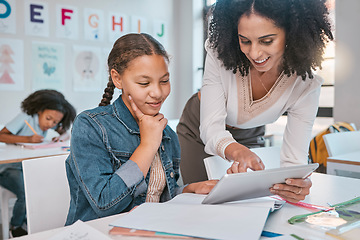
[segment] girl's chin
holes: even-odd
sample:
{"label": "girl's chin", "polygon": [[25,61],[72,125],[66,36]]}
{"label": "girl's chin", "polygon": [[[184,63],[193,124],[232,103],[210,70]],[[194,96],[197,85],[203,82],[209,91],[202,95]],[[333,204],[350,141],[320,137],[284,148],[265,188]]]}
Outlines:
{"label": "girl's chin", "polygon": [[161,106],[157,107],[148,107],[142,111],[144,114],[154,116],[158,114],[160,112]]}
{"label": "girl's chin", "polygon": [[156,116],[159,112],[160,111],[152,111],[150,112],[144,113],[144,114],[152,116]]}

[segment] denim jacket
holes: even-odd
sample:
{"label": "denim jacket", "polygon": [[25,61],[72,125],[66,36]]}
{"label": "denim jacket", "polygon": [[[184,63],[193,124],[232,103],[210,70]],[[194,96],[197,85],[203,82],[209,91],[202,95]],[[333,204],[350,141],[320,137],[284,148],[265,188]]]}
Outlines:
{"label": "denim jacket", "polygon": [[[67,218],[66,225],[70,225],[79,219],[85,221],[129,211],[135,206],[145,202],[150,172],[149,170],[146,179],[136,163],[129,159],[140,143],[140,133],[138,125],[120,96],[112,105],[105,106],[82,112],[75,119],[72,130],[71,143],[71,151],[66,161],[66,168],[71,197],[70,208]],[[169,200],[181,192],[183,188],[176,185],[179,177],[180,147],[176,133],[170,127],[166,126],[159,149],[159,154],[166,177],[166,186],[160,198],[160,203]]]}

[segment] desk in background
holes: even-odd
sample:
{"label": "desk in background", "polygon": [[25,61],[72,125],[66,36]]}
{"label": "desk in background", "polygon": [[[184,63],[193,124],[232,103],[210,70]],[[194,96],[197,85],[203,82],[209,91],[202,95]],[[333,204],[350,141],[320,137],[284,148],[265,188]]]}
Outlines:
{"label": "desk in background", "polygon": [[[58,155],[62,155],[69,154],[69,152],[65,151],[60,147],[48,148],[33,149],[29,149],[22,147],[18,145],[10,144],[0,143],[0,164],[20,162],[24,160]],[[9,221],[8,216],[8,210],[9,204],[8,206],[9,199],[16,196],[9,193],[11,192],[1,187],[1,192],[2,196],[0,196],[1,202],[2,203],[1,207],[2,213],[1,218],[3,225],[2,230],[3,236],[8,235],[8,224],[3,223]]]}
{"label": "desk in background", "polygon": [[2,144],[4,143],[0,144],[0,164],[19,162],[23,161],[23,160],[43,157],[52,156],[58,155],[69,154],[69,152],[64,150],[60,147],[51,148],[31,149],[23,148],[23,147],[11,144]]}
{"label": "desk in background", "polygon": [[344,154],[343,154],[336,156],[328,157],[327,162],[327,172],[328,174],[337,175],[342,175],[346,174],[346,176],[351,176],[355,177],[360,178],[360,151],[353,151],[355,152],[351,152]]}
{"label": "desk in background", "polygon": [[[360,185],[360,179],[355,179],[316,173],[311,176],[313,182],[313,186],[311,189],[311,194],[306,198],[305,202],[312,203],[318,205],[327,206],[327,203],[333,204],[341,202],[360,196],[360,187],[356,187]],[[270,214],[265,226],[264,230],[284,234],[295,234],[304,238],[311,236],[317,239],[335,239],[325,234],[309,228],[301,227],[297,225],[292,225],[287,222],[288,219],[296,215],[310,213],[306,209],[289,204],[285,204],[282,209]],[[86,222],[90,226],[107,235],[110,229],[109,223],[111,223],[117,218],[121,217],[121,214]],[[40,240],[47,239],[63,230],[65,228],[59,228],[18,238],[20,240]],[[120,239],[139,240],[148,239],[144,237],[129,237],[117,235],[108,235],[113,239]]]}

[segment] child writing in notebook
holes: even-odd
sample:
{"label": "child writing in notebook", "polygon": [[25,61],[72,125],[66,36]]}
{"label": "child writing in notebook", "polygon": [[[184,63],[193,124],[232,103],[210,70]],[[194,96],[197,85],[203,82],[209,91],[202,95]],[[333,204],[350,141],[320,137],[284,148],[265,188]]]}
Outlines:
{"label": "child writing in notebook", "polygon": [[[108,57],[109,81],[99,107],[83,112],[76,117],[72,130],[71,151],[66,163],[67,176],[70,188],[71,200],[66,225],[72,224],[79,219],[85,221],[129,211],[134,207],[145,202],[164,202],[183,192],[208,193],[217,181],[207,181],[190,184],[184,187],[178,187],[177,182],[179,177],[180,149],[177,135],[167,124],[167,119],[160,112],[161,107],[170,92],[170,77],[168,69],[169,58],[162,45],[149,34],[125,34],[116,41]],[[115,87],[120,89],[122,93],[119,98],[110,104]]]}
{"label": "child writing in notebook", "polygon": [[[59,137],[55,137],[53,141],[65,140],[68,136],[67,132],[76,115],[75,109],[65,98],[61,93],[55,90],[39,90],[31,94],[22,102],[21,107],[22,111],[0,131],[0,142],[9,143],[42,143],[49,129],[53,129],[59,133]],[[0,185],[14,193],[17,197],[13,210],[13,215],[10,223],[11,227],[10,231],[13,237],[20,236],[28,233],[21,227],[26,221],[25,199],[22,166],[21,162],[17,163],[5,164],[0,164]]]}

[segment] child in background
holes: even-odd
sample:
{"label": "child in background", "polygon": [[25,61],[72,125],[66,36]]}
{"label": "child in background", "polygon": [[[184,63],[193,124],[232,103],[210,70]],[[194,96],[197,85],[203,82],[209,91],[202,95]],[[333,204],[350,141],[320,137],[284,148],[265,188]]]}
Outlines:
{"label": "child in background", "polygon": [[[177,136],[173,130],[167,125],[167,119],[159,112],[163,103],[170,93],[170,87],[168,67],[168,56],[162,45],[148,34],[129,34],[117,39],[108,57],[109,81],[99,107],[83,112],[77,116],[72,129],[71,151],[66,163],[67,175],[70,187],[71,201],[66,226],[79,220],[85,221],[129,211],[134,207],[145,202],[164,202],[183,192],[191,192],[207,194],[214,186],[217,181],[207,181],[190,184],[184,187],[179,187],[176,182],[179,178],[180,148]],[[122,90],[122,94],[114,103],[110,104],[115,87]]]}
{"label": "child in background", "polygon": [[[67,132],[76,115],[75,109],[64,97],[60,92],[53,90],[39,90],[29,95],[21,104],[22,112],[6,125],[0,132],[0,142],[9,143],[42,143],[49,129],[54,129],[60,136],[53,139],[54,141],[65,140],[68,136]],[[25,201],[24,186],[22,168],[22,162],[17,163],[5,164],[0,164],[0,185],[14,193],[17,197],[13,210],[13,215],[10,223],[11,227],[10,232],[13,237],[21,236],[27,234],[26,230],[21,227],[26,223],[26,216]]]}

